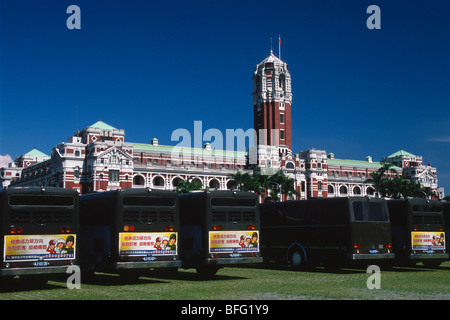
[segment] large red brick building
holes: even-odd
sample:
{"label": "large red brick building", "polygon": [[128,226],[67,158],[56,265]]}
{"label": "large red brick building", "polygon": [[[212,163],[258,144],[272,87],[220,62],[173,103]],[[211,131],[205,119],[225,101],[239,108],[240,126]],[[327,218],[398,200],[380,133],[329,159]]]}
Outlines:
{"label": "large red brick building", "polygon": [[[125,131],[99,121],[77,132],[65,142],[55,146],[49,156],[35,149],[19,157],[7,167],[0,168],[0,181],[2,186],[23,186],[36,185],[53,186],[74,189],[82,193],[113,189],[143,187],[161,189],[174,189],[180,180],[194,180],[201,184],[203,188],[222,189],[231,189],[236,187],[229,175],[238,171],[250,172],[259,167],[263,173],[270,174],[280,170],[295,179],[299,199],[322,197],[357,196],[376,196],[374,187],[365,180],[381,167],[381,163],[372,161],[370,155],[363,160],[337,159],[332,152],[327,154],[325,150],[310,149],[296,153],[292,151],[292,133],[291,110],[292,101],[291,80],[288,64],[279,59],[271,52],[269,56],[256,66],[253,75],[253,89],[254,127],[258,142],[246,152],[229,150],[213,150],[209,144],[205,144],[203,148],[198,148],[160,145],[156,138],[147,143],[136,143],[126,141]],[[438,181],[436,168],[424,164],[421,156],[414,155],[403,150],[399,151],[381,160],[395,164],[398,173],[427,187],[438,193]]]}

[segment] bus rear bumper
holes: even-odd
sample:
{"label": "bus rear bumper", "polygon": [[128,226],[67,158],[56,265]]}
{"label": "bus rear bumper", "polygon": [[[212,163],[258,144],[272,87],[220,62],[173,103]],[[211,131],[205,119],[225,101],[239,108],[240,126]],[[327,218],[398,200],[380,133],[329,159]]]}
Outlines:
{"label": "bus rear bumper", "polygon": [[163,268],[176,268],[181,267],[181,260],[177,260],[173,261],[162,261],[140,262],[116,262],[113,266],[115,270],[130,269],[142,269]]}
{"label": "bus rear bumper", "polygon": [[35,267],[13,268],[6,268],[0,269],[0,276],[33,275],[33,274],[37,275],[48,274],[46,275],[55,274],[62,274],[67,273],[68,267],[70,266],[53,266],[49,267]]}
{"label": "bus rear bumper", "polygon": [[260,257],[240,257],[238,258],[209,258],[205,260],[205,264],[208,265],[234,265],[245,264],[262,263],[264,258]]}
{"label": "bus rear bumper", "polygon": [[348,257],[351,260],[359,261],[364,260],[392,260],[395,258],[395,254],[393,253],[386,253],[382,254],[349,254]]}
{"label": "bus rear bumper", "polygon": [[410,254],[409,257],[412,260],[426,260],[430,259],[441,260],[445,260],[449,259],[449,254],[443,253],[434,253],[430,254],[424,253],[422,254]]}

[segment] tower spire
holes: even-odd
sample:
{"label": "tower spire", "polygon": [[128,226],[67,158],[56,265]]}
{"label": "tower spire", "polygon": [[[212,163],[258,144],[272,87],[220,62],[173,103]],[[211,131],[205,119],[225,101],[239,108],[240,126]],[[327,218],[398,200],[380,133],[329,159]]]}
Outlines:
{"label": "tower spire", "polygon": [[270,37],[270,53],[273,54],[273,48],[272,41],[272,37]]}

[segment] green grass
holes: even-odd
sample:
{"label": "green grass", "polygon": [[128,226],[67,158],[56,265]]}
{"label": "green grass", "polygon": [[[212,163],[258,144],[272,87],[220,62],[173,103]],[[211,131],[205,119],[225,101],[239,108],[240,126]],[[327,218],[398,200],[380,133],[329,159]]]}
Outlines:
{"label": "green grass", "polygon": [[337,299],[400,300],[422,299],[437,300],[450,300],[450,262],[446,262],[438,269],[426,269],[420,266],[412,268],[397,268],[381,272],[381,289],[368,289],[366,284],[369,275],[364,269],[343,269],[338,272],[328,272],[321,268],[308,272],[292,270],[286,267],[230,268],[221,269],[215,277],[208,280],[200,279],[194,270],[180,270],[177,275],[163,277],[151,273],[132,281],[112,274],[98,274],[91,280],[82,279],[81,290],[66,288],[65,280],[51,280],[44,289],[34,290],[17,282],[0,289],[0,299],[47,300],[136,300],[140,299],[165,300],[257,300]]}

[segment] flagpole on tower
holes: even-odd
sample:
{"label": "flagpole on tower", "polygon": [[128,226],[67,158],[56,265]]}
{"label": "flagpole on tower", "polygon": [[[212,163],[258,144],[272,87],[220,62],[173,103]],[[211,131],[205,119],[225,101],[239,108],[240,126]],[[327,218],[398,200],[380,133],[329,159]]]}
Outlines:
{"label": "flagpole on tower", "polygon": [[281,61],[281,36],[279,33],[279,58]]}

